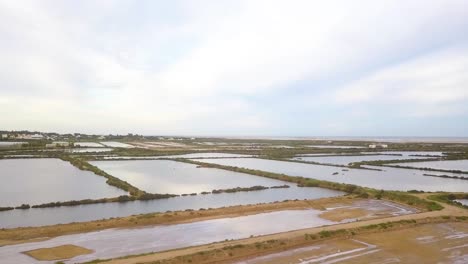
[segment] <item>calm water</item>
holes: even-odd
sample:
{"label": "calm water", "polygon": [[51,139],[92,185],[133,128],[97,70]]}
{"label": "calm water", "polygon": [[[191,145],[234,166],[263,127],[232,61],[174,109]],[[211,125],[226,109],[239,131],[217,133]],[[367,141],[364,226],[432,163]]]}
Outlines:
{"label": "calm water", "polygon": [[26,142],[12,142],[9,141],[5,142],[0,142],[0,147],[8,147],[18,145],[24,144]]}
{"label": "calm water", "polygon": [[288,140],[286,139],[295,140],[321,140],[354,141],[365,141],[382,142],[405,143],[409,142],[420,143],[468,143],[468,137],[357,137],[342,136],[338,137],[304,137],[300,138],[274,137],[265,137],[262,139],[281,139]]}
{"label": "calm water", "polygon": [[345,155],[349,155],[349,153],[343,152],[322,152],[320,153],[301,154],[296,156],[297,157],[307,157],[324,156],[336,156]]}
{"label": "calm water", "polygon": [[119,142],[111,141],[107,141],[103,142],[100,142],[100,144],[101,144],[108,147],[112,147],[127,148],[134,148],[134,146],[129,144]]}
{"label": "calm water", "polygon": [[[307,161],[322,163],[327,164],[343,165],[347,165],[351,163],[365,161],[388,160],[404,160],[409,158],[405,156],[380,155],[361,155],[359,156],[332,156],[310,157],[299,157],[293,158],[294,160]],[[423,157],[415,157],[410,158],[425,158]]]}
{"label": "calm water", "polygon": [[90,163],[110,174],[131,184],[145,191],[152,193],[167,193],[176,194],[199,193],[205,191],[211,191],[215,189],[224,189],[238,187],[251,187],[257,185],[271,187],[285,184],[285,182],[247,174],[211,168],[197,168],[197,165],[167,160],[133,160],[131,161],[95,161]]}
{"label": "calm water", "polygon": [[120,189],[107,185],[104,177],[98,176],[90,172],[80,170],[68,163],[57,159],[5,159],[0,161],[0,179],[2,183],[0,186],[0,206],[17,206],[26,203],[31,205],[49,202],[75,200],[93,198],[115,197],[126,193]]}
{"label": "calm water", "polygon": [[96,142],[75,142],[74,144],[75,146],[86,147],[94,148],[95,147],[105,147],[101,144]]}
{"label": "calm water", "polygon": [[0,228],[12,228],[17,227],[51,225],[61,223],[82,222],[114,217],[120,217],[138,214],[157,212],[175,211],[179,210],[207,208],[218,208],[226,206],[243,205],[262,203],[269,203],[277,201],[300,199],[319,199],[319,198],[340,196],[345,193],[321,188],[303,188],[292,186],[291,188],[283,189],[272,189],[257,191],[232,193],[212,194],[192,196],[183,196],[165,199],[146,201],[135,201],[123,203],[113,203],[84,205],[72,207],[63,207],[8,211],[0,212]]}
{"label": "calm water", "polygon": [[243,157],[252,157],[253,155],[236,154],[228,153],[192,153],[188,154],[178,155],[164,156],[167,158],[209,158],[211,157],[216,158]]}
{"label": "calm water", "polygon": [[422,176],[426,172],[418,170],[390,168],[391,167],[375,167],[367,166],[371,168],[384,169],[380,171],[357,169],[348,169],[344,172],[343,168],[328,166],[308,164],[252,158],[238,158],[236,159],[202,159],[197,161],[203,162],[261,170],[277,173],[281,173],[292,176],[299,176],[343,183],[354,184],[378,189],[391,190],[400,190],[404,191],[411,190],[438,191],[466,192],[468,189],[468,181],[456,179],[451,179]]}
{"label": "calm water", "polygon": [[468,199],[459,199],[455,201],[459,202],[464,205],[468,206]]}
{"label": "calm water", "polygon": [[77,148],[68,150],[69,152],[74,153],[82,153],[99,152],[106,152],[114,150],[111,148],[107,148],[101,147],[99,148]]}
{"label": "calm water", "polygon": [[[428,158],[433,157],[439,157],[444,156],[443,152],[437,151],[380,151],[376,152],[359,152],[359,154],[367,155],[371,156],[372,155],[389,155],[394,156],[396,160],[398,156],[404,157],[406,159]],[[350,155],[350,153],[342,152],[335,152],[331,153],[327,152],[326,153],[322,153],[302,154],[296,156],[299,157],[306,157],[311,156],[309,157],[320,156],[337,156],[346,155],[344,156]],[[426,156],[424,157],[417,157],[419,156]],[[357,156],[359,155],[354,155]]]}
{"label": "calm water", "polygon": [[404,157],[415,158],[418,156],[433,156],[435,157],[444,156],[443,152],[439,151],[381,151],[377,152],[363,152],[363,154],[376,154],[395,155],[399,155]]}
{"label": "calm water", "polygon": [[103,159],[124,159],[133,160],[152,159],[183,158],[191,159],[196,158],[231,158],[250,157],[254,157],[257,155],[245,155],[241,154],[223,153],[192,153],[188,154],[174,155],[152,156],[127,156],[107,157]]}
{"label": "calm water", "polygon": [[352,146],[346,145],[348,146],[332,145],[308,145],[304,147],[317,148],[332,148],[345,149],[362,148],[367,148],[367,146]]}
{"label": "calm water", "polygon": [[[404,163],[394,164],[397,165],[408,166],[416,168],[428,168],[446,170],[458,170],[468,172],[468,160],[445,160],[441,161],[419,162]],[[467,191],[468,189],[464,190]]]}
{"label": "calm water", "polygon": [[257,236],[327,225],[331,225],[337,223],[323,219],[318,216],[322,212],[318,210],[287,210],[253,215],[202,221],[183,224],[154,226],[150,227],[130,229],[111,229],[95,232],[62,236],[45,241],[0,247],[0,257],[5,263],[26,264],[38,262],[20,252],[34,250],[32,249],[53,247],[66,244],[71,244],[94,250],[92,254],[78,256],[65,263],[75,263],[100,259],[106,259],[129,255],[163,251],[173,249],[213,243],[229,239],[237,239],[246,238],[252,235]]}

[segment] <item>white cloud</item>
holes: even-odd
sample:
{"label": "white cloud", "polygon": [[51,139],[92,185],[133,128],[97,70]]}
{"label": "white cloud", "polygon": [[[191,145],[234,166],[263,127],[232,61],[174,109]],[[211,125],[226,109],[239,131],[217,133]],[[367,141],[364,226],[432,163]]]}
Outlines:
{"label": "white cloud", "polygon": [[343,87],[336,92],[335,99],[337,103],[359,104],[384,104],[392,106],[400,106],[417,116],[449,115],[459,113],[466,109],[455,104],[465,104],[468,98],[468,48],[455,48],[445,50],[413,59],[397,65],[391,65]]}
{"label": "white cloud", "polygon": [[[272,95],[282,88],[287,90],[297,81],[306,80],[326,82],[327,78],[340,78],[341,74],[356,74],[437,46],[452,45],[468,25],[468,3],[464,1],[394,1],[390,2],[364,1],[359,2],[339,1],[215,1],[199,2],[183,1],[175,3],[135,2],[137,6],[125,1],[93,1],[58,3],[54,1],[0,1],[0,33],[5,41],[0,42],[0,107],[4,113],[21,113],[21,117],[9,118],[3,124],[8,128],[51,128],[62,131],[84,128],[97,132],[125,132],[137,128],[142,132],[190,133],[187,130],[223,133],[217,126],[225,126],[227,134],[234,127],[264,134],[275,125],[275,114],[242,98],[246,97]],[[337,95],[337,103],[375,100],[380,97],[393,101],[433,105],[454,102],[466,97],[466,78],[459,73],[466,68],[466,51],[462,50],[449,58],[444,56],[413,62],[378,72],[354,84],[347,84]],[[393,87],[402,87],[396,93],[388,91]],[[155,16],[145,8],[158,12]],[[27,105],[22,106],[17,103],[26,101]],[[455,107],[447,112],[460,111]]]}

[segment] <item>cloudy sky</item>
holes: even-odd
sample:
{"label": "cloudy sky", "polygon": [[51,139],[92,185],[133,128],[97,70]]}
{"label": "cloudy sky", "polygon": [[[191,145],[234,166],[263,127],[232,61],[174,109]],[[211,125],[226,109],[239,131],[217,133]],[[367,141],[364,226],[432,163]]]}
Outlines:
{"label": "cloudy sky", "polygon": [[0,130],[23,129],[64,132],[169,134],[188,135],[295,136],[468,136],[468,1],[435,0],[389,1],[275,1],[271,0],[153,1],[54,1],[0,0]]}

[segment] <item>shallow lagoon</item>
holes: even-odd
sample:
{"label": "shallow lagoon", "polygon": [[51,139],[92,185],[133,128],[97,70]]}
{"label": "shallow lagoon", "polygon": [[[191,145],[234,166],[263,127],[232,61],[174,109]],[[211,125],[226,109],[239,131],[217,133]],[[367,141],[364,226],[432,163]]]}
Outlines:
{"label": "shallow lagoon", "polygon": [[[468,172],[468,160],[442,160],[438,161],[434,161],[418,162],[404,163],[392,164],[394,165],[398,165],[411,167],[416,168],[429,168],[439,170],[456,170]],[[467,188],[465,191],[468,190]],[[467,176],[466,174],[465,177]]]}
{"label": "shallow lagoon", "polygon": [[113,159],[134,160],[155,159],[170,159],[183,158],[187,159],[202,158],[232,158],[251,157],[255,157],[256,155],[233,154],[231,153],[190,153],[188,154],[172,155],[150,156],[124,156],[106,157],[103,159]]}
{"label": "shallow lagoon", "polygon": [[292,159],[296,160],[310,162],[314,162],[326,164],[343,165],[347,165],[351,163],[359,162],[364,161],[390,160],[394,160],[417,159],[424,159],[425,157],[414,156],[414,157],[401,156],[385,155],[359,155],[357,156],[336,156],[306,157],[297,157]]}
{"label": "shallow lagoon", "polygon": [[21,145],[27,142],[16,142],[6,141],[4,142],[0,142],[0,148],[3,147],[9,147],[19,145]]}
{"label": "shallow lagoon", "polygon": [[[299,176],[342,183],[354,184],[377,189],[406,191],[411,190],[436,191],[465,192],[468,188],[468,181],[457,179],[453,179],[423,176],[425,172],[420,170],[392,168],[388,167],[366,166],[375,169],[381,169],[382,171],[359,169],[348,169],[339,167],[309,164],[294,162],[281,161],[260,159],[256,158],[237,158],[235,159],[201,159],[197,161],[202,162],[260,170],[294,176]],[[463,175],[461,174],[452,174],[455,175]]]}
{"label": "shallow lagoon", "polygon": [[358,149],[367,148],[367,146],[359,146],[341,145],[308,145],[304,147],[314,148],[335,149]]}
{"label": "shallow lagoon", "polygon": [[443,152],[439,151],[380,151],[378,152],[363,152],[363,154],[376,154],[393,155],[397,155],[406,157],[410,158],[414,158],[418,156],[434,157],[437,157],[444,156]]}
{"label": "shallow lagoon", "polygon": [[212,194],[191,196],[181,196],[172,198],[146,201],[134,201],[123,203],[110,203],[83,205],[71,207],[42,208],[38,209],[20,210],[16,210],[0,212],[0,228],[12,228],[17,227],[51,225],[61,223],[82,222],[114,217],[120,217],[138,214],[157,212],[176,211],[181,210],[192,209],[196,210],[202,208],[218,208],[227,206],[244,205],[298,199],[316,199],[328,197],[332,197],[344,195],[344,193],[327,189],[310,187],[306,188],[291,186],[291,188],[281,189],[271,189],[258,191],[231,193]]}
{"label": "shallow lagoon", "polygon": [[107,148],[101,147],[99,148],[76,148],[68,150],[69,152],[74,153],[81,153],[104,152],[108,152],[114,150],[111,148]]}
{"label": "shallow lagoon", "polygon": [[120,179],[128,182],[138,188],[151,193],[163,193],[178,194],[199,193],[205,191],[211,191],[215,189],[225,189],[239,187],[250,187],[259,185],[268,187],[289,184],[285,182],[247,174],[211,168],[200,168],[196,165],[192,164],[167,160],[136,160],[126,161],[99,161],[89,162],[93,165]]}
{"label": "shallow lagoon", "polygon": [[107,147],[111,147],[126,148],[134,148],[135,146],[128,144],[120,142],[112,141],[104,141],[99,143]]}
{"label": "shallow lagoon", "polygon": [[0,161],[0,179],[3,184],[0,184],[0,206],[4,207],[9,206],[18,206],[24,203],[32,205],[50,202],[113,197],[126,194],[124,191],[106,184],[106,179],[91,172],[80,170],[69,163],[56,159],[5,159]]}
{"label": "shallow lagoon", "polygon": [[228,158],[247,157],[253,157],[254,155],[239,154],[227,153],[215,153],[211,152],[213,153],[194,153],[178,155],[163,156],[163,157],[168,158],[188,158],[186,159],[193,158]]}

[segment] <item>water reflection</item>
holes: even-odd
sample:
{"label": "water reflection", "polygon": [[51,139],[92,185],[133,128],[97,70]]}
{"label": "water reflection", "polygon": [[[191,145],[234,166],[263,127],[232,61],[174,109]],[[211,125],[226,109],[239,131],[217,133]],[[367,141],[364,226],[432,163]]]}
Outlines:
{"label": "water reflection", "polygon": [[0,178],[2,182],[0,185],[0,206],[4,207],[9,206],[17,206],[24,203],[33,205],[50,202],[87,199],[95,199],[109,197],[115,197],[127,193],[117,188],[107,185],[104,177],[98,176],[91,172],[80,170],[68,163],[57,159],[5,159],[0,161]]}
{"label": "water reflection", "polygon": [[[135,254],[154,252],[205,244],[231,239],[237,239],[246,238],[252,235],[257,236],[313,227],[328,225],[336,223],[317,217],[322,211],[314,210],[289,210],[246,216],[210,220],[184,224],[158,226],[134,229],[111,229],[103,231],[57,237],[47,241],[0,247],[0,255],[5,263],[15,263],[19,264],[36,263],[33,259],[20,252],[47,247],[53,247],[66,244],[71,244],[94,250],[92,254],[75,257],[65,263],[73,263],[102,259],[112,258]],[[270,219],[275,219],[273,223]]]}
{"label": "water reflection", "polygon": [[190,209],[211,208],[218,208],[228,206],[267,203],[278,201],[300,199],[315,199],[327,197],[331,197],[343,195],[345,193],[321,188],[303,188],[292,186],[291,188],[285,189],[271,189],[259,191],[232,193],[213,194],[192,196],[182,196],[173,198],[147,201],[137,201],[122,203],[114,203],[83,205],[72,207],[63,207],[8,211],[0,212],[0,228],[10,228],[17,227],[51,225],[61,223],[82,222],[114,217],[120,217],[144,213],[173,211]]}
{"label": "water reflection", "polygon": [[[395,164],[393,165],[398,165],[411,167],[418,168],[427,168],[443,170],[456,170],[468,172],[468,160],[445,160],[441,161],[435,161],[419,162],[401,163]],[[465,175],[465,177],[468,176],[468,175]]]}
{"label": "water reflection", "polygon": [[240,167],[284,174],[292,176],[299,176],[342,183],[354,184],[377,189],[406,191],[411,190],[436,191],[465,192],[468,188],[468,181],[457,179],[452,179],[424,176],[425,172],[420,170],[402,169],[386,167],[368,166],[368,168],[379,169],[383,171],[356,169],[347,169],[338,167],[308,164],[293,162],[260,159],[254,158],[239,158],[235,159],[201,159],[197,161],[224,165]]}
{"label": "water reflection", "polygon": [[126,181],[142,190],[152,193],[167,193],[176,194],[199,193],[205,191],[211,191],[215,189],[223,189],[239,187],[248,187],[260,185],[269,187],[288,184],[285,182],[247,174],[211,168],[199,168],[195,165],[191,164],[167,160],[136,160],[132,161],[101,161],[89,162],[112,175]]}
{"label": "water reflection", "polygon": [[387,160],[394,160],[417,159],[422,159],[427,157],[414,156],[414,157],[399,156],[387,155],[361,155],[359,156],[336,156],[306,157],[297,157],[292,159],[296,160],[321,163],[327,164],[342,165],[347,165],[351,163],[366,161]]}

